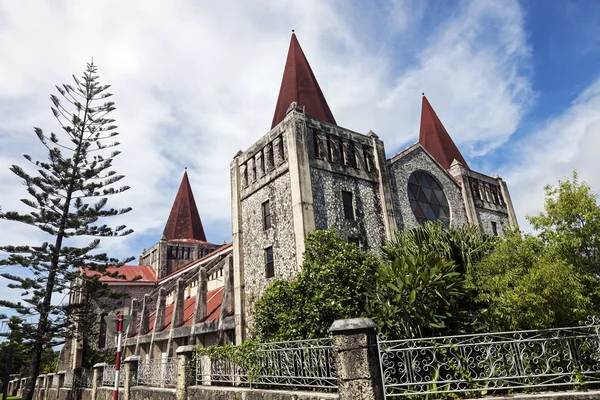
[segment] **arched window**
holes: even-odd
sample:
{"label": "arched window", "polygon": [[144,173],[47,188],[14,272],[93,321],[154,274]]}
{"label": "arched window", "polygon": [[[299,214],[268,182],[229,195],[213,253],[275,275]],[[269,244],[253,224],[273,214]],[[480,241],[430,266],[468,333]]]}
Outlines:
{"label": "arched window", "polygon": [[408,185],[408,195],[411,208],[418,222],[422,224],[428,221],[434,221],[439,220],[448,225],[450,221],[450,211],[448,202],[441,186],[433,176],[423,171],[415,171],[410,175]]}

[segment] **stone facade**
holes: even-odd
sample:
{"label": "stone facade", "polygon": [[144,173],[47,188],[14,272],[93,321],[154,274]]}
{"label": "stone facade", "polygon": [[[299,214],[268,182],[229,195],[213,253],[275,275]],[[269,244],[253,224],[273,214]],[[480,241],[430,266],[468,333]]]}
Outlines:
{"label": "stone facade", "polygon": [[416,144],[396,155],[389,160],[389,166],[397,227],[401,230],[411,229],[418,226],[419,223],[411,209],[408,196],[408,181],[411,174],[415,171],[424,171],[433,176],[442,188],[449,204],[451,213],[450,218],[450,225],[459,226],[468,222],[462,197],[461,187],[452,176],[438,163],[433,159],[421,145]]}
{"label": "stone facade", "polygon": [[[311,230],[333,228],[346,240],[356,243],[363,249],[377,253],[386,240],[392,239],[396,231],[414,228],[420,224],[409,195],[409,179],[417,170],[427,174],[447,201],[445,221],[450,225],[478,224],[484,233],[503,235],[506,228],[517,226],[507,186],[499,177],[490,177],[463,167],[457,162],[447,171],[419,142],[389,159],[385,159],[385,146],[372,131],[365,135],[305,115],[304,111],[292,102],[283,121],[245,151],[237,152],[231,166],[234,275],[236,302],[236,341],[240,342],[252,328],[252,312],[254,303],[262,294],[269,281],[274,278],[289,279],[295,277],[301,264],[305,237]],[[272,272],[268,271],[267,250],[272,250]],[[440,210],[434,203],[431,210]]]}
{"label": "stone facade", "polygon": [[192,240],[178,240],[168,241],[163,238],[148,250],[144,249],[139,257],[139,265],[145,265],[152,266],[156,272],[157,277],[161,278],[174,272],[193,261],[203,257],[209,254],[221,246],[202,241]]}
{"label": "stone facade", "polygon": [[486,175],[478,172],[467,169],[456,161],[451,167],[449,171],[461,186],[463,201],[469,223],[480,226],[482,232],[490,235],[503,236],[508,229],[517,229],[518,225],[515,213],[506,183],[496,174],[492,177]]}

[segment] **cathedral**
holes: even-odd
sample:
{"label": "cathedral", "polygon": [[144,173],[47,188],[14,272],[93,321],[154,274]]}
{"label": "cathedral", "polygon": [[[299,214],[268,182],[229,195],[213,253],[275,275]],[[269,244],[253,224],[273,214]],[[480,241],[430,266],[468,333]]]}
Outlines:
{"label": "cathedral", "polygon": [[[131,315],[133,321],[124,340],[127,355],[139,355],[145,358],[170,357],[178,346],[190,344],[210,345],[243,341],[253,327],[252,307],[271,279],[293,279],[301,267],[305,236],[313,230],[334,228],[344,239],[367,251],[377,253],[386,240],[392,239],[396,231],[413,228],[427,221],[440,221],[449,226],[468,224],[478,225],[483,233],[502,236],[505,230],[518,228],[507,184],[496,174],[491,176],[472,170],[449,135],[427,98],[423,94],[419,141],[387,159],[384,144],[374,132],[358,133],[338,125],[295,34],[292,35],[281,85],[270,130],[247,149],[236,154],[230,165],[232,228],[232,243],[217,245],[207,241],[186,171],[184,175],[161,239],[139,256],[139,265],[121,267],[118,271],[129,279],[100,278],[111,287],[129,295],[129,299],[100,311],[102,316],[119,312]],[[106,345],[107,328],[99,322],[101,342],[70,341],[60,357],[65,366],[80,366],[86,346],[101,347]]]}

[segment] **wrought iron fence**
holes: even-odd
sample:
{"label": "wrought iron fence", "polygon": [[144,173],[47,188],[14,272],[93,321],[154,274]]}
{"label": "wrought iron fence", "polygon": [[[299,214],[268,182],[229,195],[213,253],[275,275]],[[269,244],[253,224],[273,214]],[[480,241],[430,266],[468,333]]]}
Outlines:
{"label": "wrought iron fence", "polygon": [[59,376],[56,374],[55,373],[52,377],[51,387],[54,388],[58,388],[59,382]]}
{"label": "wrought iron fence", "polygon": [[177,382],[177,371],[178,369],[176,360],[172,358],[162,358],[158,359],[152,359],[144,361],[140,361],[138,365],[137,376],[137,384],[140,385],[165,387],[166,386],[175,386]]}
{"label": "wrought iron fence", "polygon": [[507,390],[600,384],[600,318],[590,317],[585,326],[566,328],[481,334],[402,340],[387,340],[381,335],[378,342],[385,399],[403,396],[465,392],[501,393]]}
{"label": "wrought iron fence", "polygon": [[[102,386],[114,387],[115,383],[115,379],[116,365],[106,365],[103,371],[102,382]],[[119,386],[124,386],[124,371],[121,371],[119,379]]]}
{"label": "wrought iron fence", "polygon": [[196,380],[198,385],[230,385],[272,387],[308,388],[337,390],[338,382],[332,351],[331,339],[322,339],[267,343],[259,344],[254,355],[244,362],[237,363],[230,359],[217,357],[210,359],[206,356],[197,358]]}

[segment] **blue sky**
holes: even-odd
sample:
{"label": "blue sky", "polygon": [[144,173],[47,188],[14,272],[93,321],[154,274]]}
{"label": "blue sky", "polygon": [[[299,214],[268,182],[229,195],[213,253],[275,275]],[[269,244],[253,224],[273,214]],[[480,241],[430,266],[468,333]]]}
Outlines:
{"label": "blue sky", "polygon": [[[130,206],[135,210],[112,223],[125,223],[136,231],[130,238],[103,240],[103,249],[116,256],[135,256],[158,241],[186,165],[209,241],[230,241],[229,163],[236,151],[247,147],[269,130],[292,28],[296,33],[339,125],[360,132],[375,131],[384,141],[389,156],[418,140],[421,92],[425,93],[472,168],[488,174],[499,173],[508,183],[522,228],[528,229],[524,215],[539,212],[543,204],[543,186],[568,176],[574,168],[598,192],[600,159],[596,154],[600,146],[600,38],[596,22],[600,20],[600,1],[526,1],[321,1],[185,1],[163,2],[156,0],[123,2],[112,0],[95,3],[61,0],[46,3],[0,0],[0,158],[0,200],[3,210],[27,210],[18,200],[25,193],[19,180],[7,170],[14,163],[25,165],[20,155],[27,152],[41,159],[45,156],[33,133],[33,126],[58,131],[49,109],[49,96],[55,84],[68,83],[72,74],[79,74],[93,55],[103,83],[111,84],[117,109],[114,114],[121,131],[122,154],[115,163],[118,172],[126,174],[130,191],[111,200],[113,207]],[[0,244],[37,243],[45,238],[31,228],[0,221]]]}

